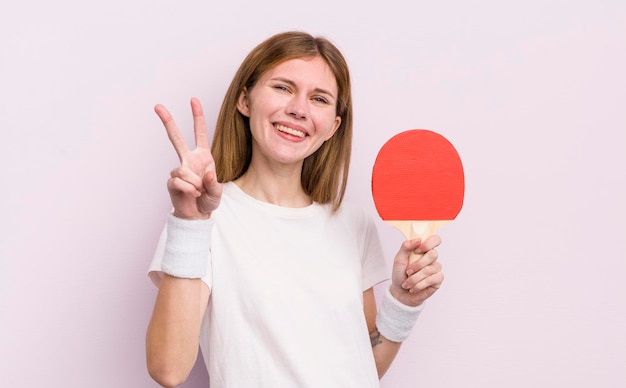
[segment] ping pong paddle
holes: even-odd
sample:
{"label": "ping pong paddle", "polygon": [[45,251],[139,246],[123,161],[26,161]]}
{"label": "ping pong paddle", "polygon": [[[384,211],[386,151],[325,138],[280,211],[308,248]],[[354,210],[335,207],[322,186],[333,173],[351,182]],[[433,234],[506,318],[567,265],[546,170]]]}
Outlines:
{"label": "ping pong paddle", "polygon": [[[435,132],[424,129],[413,129],[396,134],[381,147],[374,164],[372,175],[372,193],[376,209],[382,220],[401,231],[407,239],[421,238],[423,241],[443,226],[455,219],[462,207],[465,187],[463,166],[455,148],[446,138]],[[417,259],[413,253],[410,259],[411,263]]]}

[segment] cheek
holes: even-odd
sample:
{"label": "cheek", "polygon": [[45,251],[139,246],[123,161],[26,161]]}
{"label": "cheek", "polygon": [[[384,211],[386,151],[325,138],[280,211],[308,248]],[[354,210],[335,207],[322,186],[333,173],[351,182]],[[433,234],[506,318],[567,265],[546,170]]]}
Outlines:
{"label": "cheek", "polygon": [[317,121],[318,125],[317,127],[321,129],[325,134],[329,134],[329,135],[335,131],[336,121],[336,117],[334,116],[324,115],[324,117]]}
{"label": "cheek", "polygon": [[257,102],[249,106],[251,120],[256,120],[271,119],[276,113],[279,109],[277,106],[267,99],[262,99],[255,101]]}

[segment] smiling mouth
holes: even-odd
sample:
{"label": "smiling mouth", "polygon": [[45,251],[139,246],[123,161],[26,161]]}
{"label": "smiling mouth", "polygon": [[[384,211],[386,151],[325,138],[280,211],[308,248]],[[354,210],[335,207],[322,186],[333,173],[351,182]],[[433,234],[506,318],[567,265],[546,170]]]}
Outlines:
{"label": "smiling mouth", "polygon": [[296,130],[292,128],[284,126],[285,125],[276,124],[275,127],[278,131],[292,135],[300,138],[304,138],[306,135],[304,132]]}

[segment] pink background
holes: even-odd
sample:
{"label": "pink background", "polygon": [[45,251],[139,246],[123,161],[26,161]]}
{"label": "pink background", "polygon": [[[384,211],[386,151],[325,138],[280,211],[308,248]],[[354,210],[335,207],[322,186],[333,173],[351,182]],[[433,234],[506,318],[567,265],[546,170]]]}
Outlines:
{"label": "pink background", "polygon": [[[626,3],[622,1],[427,1],[344,2],[333,0],[301,3],[281,0],[242,2],[115,0],[100,2],[35,0],[3,6],[0,15],[0,108],[1,116],[0,167],[0,378],[4,387],[155,387],[145,370],[144,335],[156,292],[145,273],[170,203],[164,185],[177,158],[151,107],[164,102],[191,136],[190,96],[202,99],[210,125],[237,65],[254,45],[271,34],[291,28],[327,35],[344,51],[352,68],[356,117],[354,154],[348,198],[374,211],[369,180],[375,154],[387,138],[409,128],[427,128],[444,134],[457,148],[465,164],[467,188],[465,205],[456,221],[442,229],[441,259],[447,277],[442,289],[433,298],[382,384],[386,387],[626,387],[626,256],[624,249],[626,206]],[[381,221],[379,228],[390,261],[403,237]],[[185,387],[206,387],[206,372],[198,366]]]}

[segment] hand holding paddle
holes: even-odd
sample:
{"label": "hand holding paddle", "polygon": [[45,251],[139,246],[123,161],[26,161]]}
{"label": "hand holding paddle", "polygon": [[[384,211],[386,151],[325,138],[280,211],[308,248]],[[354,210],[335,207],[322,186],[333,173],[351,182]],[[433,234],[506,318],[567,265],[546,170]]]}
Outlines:
{"label": "hand holding paddle", "polygon": [[[435,132],[423,129],[415,129],[399,133],[387,141],[377,155],[372,174],[372,193],[377,211],[383,220],[401,231],[407,239],[421,238],[422,242],[435,233],[439,228],[455,219],[462,207],[464,195],[464,176],[463,167],[458,153],[449,141]],[[418,260],[420,256],[411,254],[410,262]]]}
{"label": "hand holding paddle", "polygon": [[174,215],[180,218],[189,219],[201,219],[210,217],[211,212],[218,207],[222,193],[222,186],[217,180],[213,158],[210,150],[205,121],[202,107],[198,99],[192,98],[191,105],[194,122],[194,129],[196,148],[192,150],[188,148],[181,133],[168,110],[162,105],[155,106],[155,111],[165,126],[168,136],[178,155],[181,165],[173,170],[167,184],[174,210]]}

